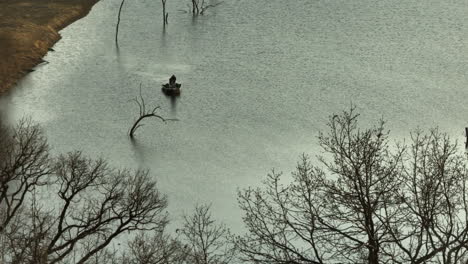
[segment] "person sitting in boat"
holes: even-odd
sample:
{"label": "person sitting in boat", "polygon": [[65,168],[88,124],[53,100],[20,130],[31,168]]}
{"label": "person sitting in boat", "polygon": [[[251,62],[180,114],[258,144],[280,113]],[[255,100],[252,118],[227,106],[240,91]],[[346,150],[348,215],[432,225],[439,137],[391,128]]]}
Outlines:
{"label": "person sitting in boat", "polygon": [[174,75],[172,75],[169,80],[169,85],[171,86],[175,86],[176,82],[176,76]]}

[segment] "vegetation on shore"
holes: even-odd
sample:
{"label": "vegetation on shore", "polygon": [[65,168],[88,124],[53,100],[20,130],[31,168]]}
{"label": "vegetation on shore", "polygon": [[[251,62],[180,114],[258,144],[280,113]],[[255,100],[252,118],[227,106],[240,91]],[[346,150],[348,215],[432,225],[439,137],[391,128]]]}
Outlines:
{"label": "vegetation on shore", "polygon": [[42,62],[42,58],[48,51],[60,38],[58,31],[75,21],[87,15],[91,8],[99,0],[4,0],[0,2],[0,56],[3,60],[0,60],[0,94],[4,93],[14,86],[18,80],[32,69],[36,65]]}

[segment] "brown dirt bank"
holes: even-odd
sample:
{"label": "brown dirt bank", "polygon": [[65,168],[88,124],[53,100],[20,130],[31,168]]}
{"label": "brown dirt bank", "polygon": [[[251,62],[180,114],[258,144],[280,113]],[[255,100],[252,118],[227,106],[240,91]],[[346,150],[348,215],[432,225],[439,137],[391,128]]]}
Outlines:
{"label": "brown dirt bank", "polygon": [[98,0],[0,0],[0,94],[2,94],[15,85],[17,81],[36,65],[40,63],[42,58],[47,52],[60,38],[58,31],[75,21],[87,15],[91,8]]}

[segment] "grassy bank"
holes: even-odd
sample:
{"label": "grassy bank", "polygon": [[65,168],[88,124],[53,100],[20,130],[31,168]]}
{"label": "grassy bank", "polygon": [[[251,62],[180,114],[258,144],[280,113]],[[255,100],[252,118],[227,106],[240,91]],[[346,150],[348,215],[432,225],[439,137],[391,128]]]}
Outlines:
{"label": "grassy bank", "polygon": [[16,84],[17,81],[36,65],[41,62],[41,58],[47,53],[49,48],[53,46],[60,38],[58,31],[75,21],[87,15],[91,8],[98,0],[0,0],[0,94],[3,94]]}

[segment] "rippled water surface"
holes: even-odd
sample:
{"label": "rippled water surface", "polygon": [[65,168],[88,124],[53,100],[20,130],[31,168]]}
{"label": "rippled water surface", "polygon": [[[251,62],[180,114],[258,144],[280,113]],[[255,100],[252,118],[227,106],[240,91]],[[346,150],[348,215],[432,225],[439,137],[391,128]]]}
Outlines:
{"label": "rippled water surface", "polygon": [[[11,123],[25,115],[30,116],[44,127],[54,152],[61,153],[78,149],[94,157],[103,156],[117,167],[150,168],[160,187],[169,197],[170,209],[174,216],[190,210],[196,202],[212,202],[214,214],[236,230],[241,222],[235,198],[237,188],[258,185],[272,167],[289,174],[301,153],[319,154],[316,136],[325,126],[328,115],[348,108],[351,102],[358,105],[364,126],[384,116],[395,140],[403,139],[413,128],[438,126],[463,142],[463,128],[467,126],[468,74],[467,23],[468,6],[465,1],[409,1],[235,0],[227,0],[202,16],[194,17],[189,13],[188,1],[168,1],[169,26],[163,31],[160,1],[127,1],[122,16],[119,50],[114,45],[114,28],[119,1],[104,0],[97,4],[89,15],[62,31],[63,38],[45,58],[51,63],[40,67],[21,82],[11,95],[1,99],[0,104],[3,113]],[[137,131],[135,143],[126,135],[139,109],[132,100],[139,92],[140,82],[147,105],[160,105],[162,116],[181,120],[165,124],[153,119]],[[183,88],[181,97],[173,102],[161,94],[159,86],[175,73]]]}

